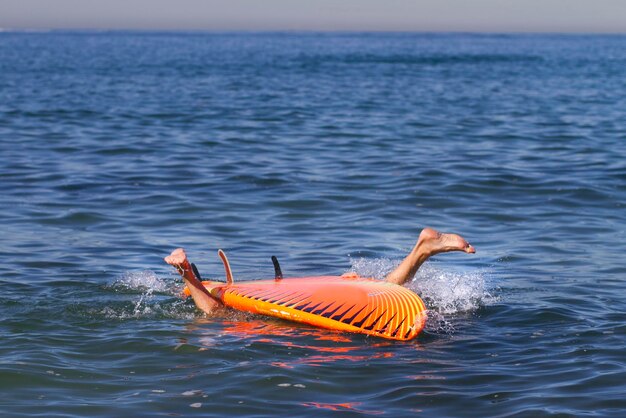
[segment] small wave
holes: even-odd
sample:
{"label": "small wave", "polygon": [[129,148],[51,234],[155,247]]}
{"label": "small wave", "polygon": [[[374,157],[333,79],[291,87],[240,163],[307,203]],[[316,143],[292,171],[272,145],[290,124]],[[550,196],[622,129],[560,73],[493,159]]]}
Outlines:
{"label": "small wave", "polygon": [[372,54],[364,53],[362,54],[322,55],[301,55],[298,59],[306,64],[318,64],[328,62],[336,62],[344,64],[374,64],[397,65],[447,65],[472,64],[489,64],[539,62],[544,61],[541,56],[533,55],[511,54],[442,54],[425,55],[405,54]]}
{"label": "small wave", "polygon": [[91,313],[109,320],[118,320],[123,321],[127,320],[148,319],[181,319],[190,320],[198,317],[198,312],[193,305],[187,304],[184,300],[168,301],[156,301],[143,299],[135,302],[119,304],[109,304]]}
{"label": "small wave", "polygon": [[[428,320],[426,328],[428,331],[450,333],[454,331],[454,327],[451,321],[459,314],[474,312],[481,307],[495,302],[497,298],[488,287],[488,273],[484,271],[465,271],[459,272],[444,270],[432,263],[425,263],[418,271],[414,279],[408,283],[407,287],[417,293],[424,301],[428,308]],[[356,272],[361,276],[382,279],[398,265],[399,261],[384,258],[374,259],[360,259],[351,260],[352,270]]]}

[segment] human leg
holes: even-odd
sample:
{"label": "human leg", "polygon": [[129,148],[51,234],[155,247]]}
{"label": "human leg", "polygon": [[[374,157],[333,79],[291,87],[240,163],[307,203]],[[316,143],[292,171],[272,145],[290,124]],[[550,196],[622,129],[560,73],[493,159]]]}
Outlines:
{"label": "human leg", "polygon": [[424,228],[421,233],[416,244],[412,250],[396,269],[387,275],[385,280],[389,282],[401,285],[412,279],[419,268],[430,256],[440,253],[455,251],[462,251],[468,253],[475,253],[475,249],[463,238],[456,234],[442,233],[431,228]]}
{"label": "human leg", "polygon": [[184,251],[181,247],[172,252],[169,256],[164,259],[167,263],[175,267],[179,272],[188,288],[197,307],[206,313],[210,314],[221,305],[219,302],[211,296],[202,283],[195,275]]}

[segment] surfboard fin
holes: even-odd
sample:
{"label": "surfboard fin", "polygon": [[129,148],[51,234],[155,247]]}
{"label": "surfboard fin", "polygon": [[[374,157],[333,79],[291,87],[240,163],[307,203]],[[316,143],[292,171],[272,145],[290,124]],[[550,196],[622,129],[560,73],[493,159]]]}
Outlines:
{"label": "surfboard fin", "polygon": [[228,260],[223,250],[219,249],[218,251],[218,255],[221,259],[224,265],[226,275],[226,279],[228,285],[233,283],[233,278],[231,268]]}
{"label": "surfboard fin", "polygon": [[274,267],[275,273],[275,280],[280,280],[284,277],[283,276],[278,260],[276,256],[271,256],[271,259]]}
{"label": "surfboard fin", "polygon": [[197,279],[201,281],[203,280],[195,264],[193,263],[191,263],[191,265],[193,272]]}

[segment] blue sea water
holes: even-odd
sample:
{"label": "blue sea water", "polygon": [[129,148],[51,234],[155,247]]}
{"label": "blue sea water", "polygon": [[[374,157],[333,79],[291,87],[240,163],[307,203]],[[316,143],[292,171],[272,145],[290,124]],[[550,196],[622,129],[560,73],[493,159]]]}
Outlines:
{"label": "blue sea water", "polygon": [[[156,33],[86,32],[16,33],[0,32],[0,336],[0,414],[13,417],[210,416],[290,417],[361,416],[484,417],[625,416],[626,405],[626,36],[599,36],[336,33]],[[477,248],[477,255],[444,254],[431,259],[408,286],[423,296],[431,312],[425,333],[407,343],[337,333],[232,312],[208,318],[179,296],[181,282],[161,258],[182,245],[206,278],[225,275],[215,253],[219,247],[228,252],[237,281],[273,277],[270,255],[277,255],[287,276],[353,272],[381,278],[403,258],[425,225],[461,234]]]}

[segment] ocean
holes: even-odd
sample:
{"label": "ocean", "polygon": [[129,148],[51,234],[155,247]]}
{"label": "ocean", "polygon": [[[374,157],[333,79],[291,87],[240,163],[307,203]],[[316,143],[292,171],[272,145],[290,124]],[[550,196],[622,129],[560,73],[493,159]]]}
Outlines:
{"label": "ocean", "polygon": [[[625,36],[379,33],[288,33],[15,32],[0,32],[0,326],[0,415],[10,417],[153,417],[157,416],[330,417],[386,416],[391,417],[623,417],[626,413],[626,54]],[[173,248],[184,247],[205,278],[225,277],[216,252],[221,248],[229,255],[236,281],[273,278],[272,254],[279,258],[285,276],[336,275],[349,271],[381,279],[400,262],[425,226],[460,234],[478,249],[476,254],[440,254],[427,262],[408,286],[423,297],[430,312],[425,331],[409,343],[334,332],[230,311],[209,318],[180,296],[182,281],[162,260]]]}

